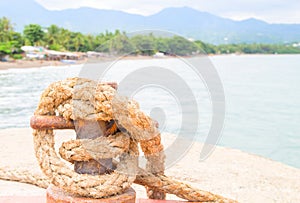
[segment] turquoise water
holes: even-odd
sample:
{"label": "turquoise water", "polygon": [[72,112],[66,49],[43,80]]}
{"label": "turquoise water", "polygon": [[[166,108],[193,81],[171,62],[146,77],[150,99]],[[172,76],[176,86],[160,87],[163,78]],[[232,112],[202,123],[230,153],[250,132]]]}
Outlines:
{"label": "turquoise water", "polygon": [[222,78],[226,95],[227,110],[226,123],[221,143],[223,145],[241,149],[245,151],[261,155],[300,168],[300,79],[300,55],[295,56],[290,55],[286,56],[248,56],[226,57],[218,57],[213,60]]}
{"label": "turquoise water", "polygon": [[[244,151],[260,155],[300,168],[300,69],[300,55],[258,55],[248,56],[243,55],[239,56],[214,56],[209,58],[217,70],[223,83],[226,100],[226,118],[222,136],[218,145],[240,149]],[[29,127],[29,121],[38,102],[42,90],[47,87],[49,83],[69,77],[82,75],[81,66],[68,66],[25,69],[13,69],[0,71],[0,128]],[[151,109],[160,106],[165,110],[164,117],[160,127],[165,131],[177,133],[180,126],[180,109],[176,101],[159,88],[151,88],[135,94],[135,99],[139,101],[142,109],[151,114]],[[190,87],[194,90],[199,105],[200,117],[199,134],[198,139],[203,141],[210,127],[211,115],[211,106],[208,93],[204,85],[199,85],[193,75],[179,68],[180,64],[172,59],[156,59],[154,63],[161,65],[165,62],[181,73],[189,83]],[[120,81],[120,77],[126,74],[129,69],[135,65],[147,64],[154,65],[152,60],[128,61],[121,63],[122,68],[117,69],[117,73],[107,73],[107,80]],[[152,99],[154,94],[156,99]]]}

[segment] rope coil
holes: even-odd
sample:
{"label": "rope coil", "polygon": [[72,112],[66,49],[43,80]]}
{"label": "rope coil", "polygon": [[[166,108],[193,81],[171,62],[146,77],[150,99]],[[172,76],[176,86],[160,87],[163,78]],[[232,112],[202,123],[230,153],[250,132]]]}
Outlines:
{"label": "rope coil", "polygon": [[[120,155],[120,161],[117,165],[116,169],[111,174],[97,175],[80,175],[70,169],[63,163],[55,152],[54,145],[53,130],[34,130],[34,139],[36,155],[42,170],[52,183],[68,192],[87,197],[102,198],[122,193],[132,184],[136,177],[138,152],[137,143],[142,140],[150,140],[155,136],[158,140],[157,144],[158,148],[149,142],[148,151],[153,152],[152,148],[156,148],[160,158],[160,170],[164,170],[163,166],[164,160],[163,147],[160,142],[160,135],[156,127],[156,123],[149,117],[139,110],[138,104],[134,101],[129,100],[123,97],[116,97],[116,90],[107,84],[98,84],[94,81],[78,78],[71,78],[64,81],[60,81],[52,84],[44,91],[37,109],[34,114],[38,116],[48,115],[55,115],[62,116],[68,120],[70,119],[75,120],[79,119],[109,121],[114,120],[129,134],[118,133],[109,137],[101,137],[95,140],[77,140],[64,143],[60,149],[60,155],[68,161],[86,161],[93,159],[113,158],[117,155]],[[85,152],[79,156],[79,151]],[[112,143],[112,147],[108,146]]]}

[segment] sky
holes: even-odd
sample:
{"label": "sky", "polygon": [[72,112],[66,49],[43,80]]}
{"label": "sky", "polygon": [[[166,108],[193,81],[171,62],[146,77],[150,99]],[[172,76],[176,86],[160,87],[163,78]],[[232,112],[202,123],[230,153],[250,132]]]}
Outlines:
{"label": "sky", "polygon": [[90,7],[104,9],[120,10],[125,12],[144,15],[150,15],[156,13],[165,8],[170,7],[180,7],[187,6],[198,10],[208,12],[220,16],[230,18],[236,20],[240,20],[250,18],[256,18],[271,23],[300,23],[300,0],[62,0],[35,0],[49,10],[60,10],[69,8]]}

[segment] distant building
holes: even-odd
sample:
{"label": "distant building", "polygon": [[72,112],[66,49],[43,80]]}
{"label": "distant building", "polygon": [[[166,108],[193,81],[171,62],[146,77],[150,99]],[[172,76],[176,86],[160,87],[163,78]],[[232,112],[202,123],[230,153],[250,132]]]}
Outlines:
{"label": "distant building", "polygon": [[82,53],[63,52],[45,49],[44,47],[30,46],[24,46],[20,48],[25,52],[25,58],[30,59],[36,59],[43,60],[41,59],[50,60],[58,60],[56,61],[65,60],[78,60],[82,58],[83,58],[84,54]]}
{"label": "distant building", "polygon": [[44,47],[36,46],[22,46],[21,49],[22,50],[25,52],[25,57],[28,59],[43,59],[45,58],[44,51],[45,50]]}

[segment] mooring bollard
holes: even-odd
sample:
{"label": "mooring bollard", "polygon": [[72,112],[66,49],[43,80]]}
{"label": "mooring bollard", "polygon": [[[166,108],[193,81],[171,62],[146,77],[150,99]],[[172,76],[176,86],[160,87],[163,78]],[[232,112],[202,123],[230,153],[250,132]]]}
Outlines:
{"label": "mooring bollard", "polygon": [[[47,190],[47,203],[54,203],[88,203],[135,203],[135,191],[130,187],[134,182],[147,188],[148,198],[164,199],[166,193],[174,194],[191,202],[237,202],[235,201],[191,186],[168,177],[164,173],[164,162],[165,156],[160,133],[156,122],[140,110],[138,103],[133,100],[121,97],[114,104],[114,112],[112,104],[117,95],[115,83],[106,84],[82,78],[69,78],[65,80],[52,83],[43,93],[37,108],[31,121],[31,126],[34,130],[33,135],[35,153],[39,164],[46,178],[19,178],[26,183],[33,183],[45,187],[51,183],[56,186],[50,185]],[[54,129],[75,129],[77,136],[77,140],[70,140],[62,144],[59,150],[60,158],[55,148]],[[138,143],[147,160],[146,170],[137,166],[139,152]],[[62,159],[71,163],[75,163],[75,171],[71,169]],[[115,171],[112,167],[112,161],[114,157],[119,157],[119,161],[114,161]],[[116,128],[116,121],[121,128]],[[58,113],[60,117],[55,116]]]}
{"label": "mooring bollard", "polygon": [[[82,120],[68,121],[61,117],[57,116],[33,116],[30,123],[33,129],[75,129],[76,135],[76,139],[94,139],[103,136],[105,136],[112,126],[110,122],[89,120]],[[57,187],[53,185],[50,185],[47,190],[47,202],[50,203],[103,203],[134,203],[136,194],[134,190],[130,188],[122,194],[102,199],[96,199],[81,197],[68,193]],[[74,169],[77,173],[82,174],[99,175],[103,174],[108,173],[113,170],[112,159],[98,159],[100,160],[78,161],[74,163]],[[116,89],[118,85],[115,83],[107,83],[111,86]]]}

